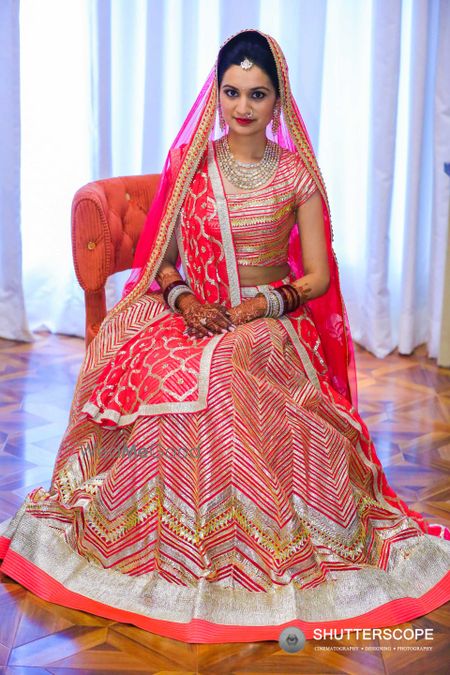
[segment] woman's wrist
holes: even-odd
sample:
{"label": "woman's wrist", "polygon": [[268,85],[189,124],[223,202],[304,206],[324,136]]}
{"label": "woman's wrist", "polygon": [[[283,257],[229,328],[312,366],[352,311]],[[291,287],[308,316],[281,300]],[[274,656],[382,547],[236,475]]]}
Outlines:
{"label": "woman's wrist", "polygon": [[258,295],[253,298],[255,310],[258,314],[259,318],[263,317],[267,309],[267,303],[266,298],[262,295]]}
{"label": "woman's wrist", "polygon": [[193,304],[201,304],[197,297],[191,292],[187,291],[184,293],[180,294],[176,301],[176,307],[182,312],[186,310],[190,306]]}
{"label": "woman's wrist", "polygon": [[168,261],[163,260],[163,261],[155,277],[155,279],[160,287],[164,297],[167,295],[166,290],[175,282],[182,282],[184,281],[180,274],[174,265]]}

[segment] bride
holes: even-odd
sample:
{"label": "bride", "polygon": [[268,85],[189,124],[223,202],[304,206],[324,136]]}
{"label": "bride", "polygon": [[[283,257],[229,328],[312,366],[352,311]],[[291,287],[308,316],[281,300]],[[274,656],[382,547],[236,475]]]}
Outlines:
{"label": "bride", "polygon": [[310,638],[315,628],[356,628],[392,626],[432,611],[449,599],[450,532],[410,510],[389,486],[367,428],[358,412],[353,344],[341,292],[326,190],[312,146],[290,87],[286,60],[275,39],[258,31],[243,31],[226,41],[198,97],[170,149],[121,300],[109,312],[87,350],[76,385],[68,425],[58,451],[49,490],[38,488],[29,493],[15,516],[0,525],[1,570],[40,597],[187,642],[241,642],[277,639],[285,626],[298,626]]}

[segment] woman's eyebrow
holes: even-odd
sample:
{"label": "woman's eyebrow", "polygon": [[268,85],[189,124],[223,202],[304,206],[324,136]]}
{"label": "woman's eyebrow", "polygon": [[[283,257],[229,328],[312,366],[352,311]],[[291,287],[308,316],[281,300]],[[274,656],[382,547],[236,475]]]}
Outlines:
{"label": "woman's eyebrow", "polygon": [[[269,88],[262,85],[263,86],[259,86],[251,88],[248,90],[251,91],[259,90],[263,89],[267,91],[270,91]],[[239,90],[238,87],[235,86],[230,84],[224,84],[223,87],[229,87],[234,89]]]}

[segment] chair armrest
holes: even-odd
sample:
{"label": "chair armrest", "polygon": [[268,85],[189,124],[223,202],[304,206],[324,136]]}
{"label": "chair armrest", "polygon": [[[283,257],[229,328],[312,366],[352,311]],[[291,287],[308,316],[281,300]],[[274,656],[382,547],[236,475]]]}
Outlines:
{"label": "chair armrest", "polygon": [[104,288],[109,275],[131,268],[136,247],[160,178],[159,174],[144,175],[110,178],[89,183],[82,187],[75,193],[72,204],[71,217],[72,251],[76,276],[85,293],[86,307],[86,339],[87,343],[92,339],[106,314],[105,293]]}
{"label": "chair armrest", "polygon": [[75,194],[72,205],[72,250],[76,276],[82,288],[86,291],[98,291],[104,286],[109,275],[131,268],[136,246],[159,179],[159,173],[149,175],[112,178],[92,182],[79,189]]}

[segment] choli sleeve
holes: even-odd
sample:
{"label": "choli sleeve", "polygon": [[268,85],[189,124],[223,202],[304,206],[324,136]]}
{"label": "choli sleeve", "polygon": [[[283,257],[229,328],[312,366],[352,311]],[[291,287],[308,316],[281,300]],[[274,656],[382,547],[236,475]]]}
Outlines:
{"label": "choli sleeve", "polygon": [[300,157],[298,157],[294,181],[294,204],[296,209],[302,204],[307,201],[318,188],[316,183]]}

